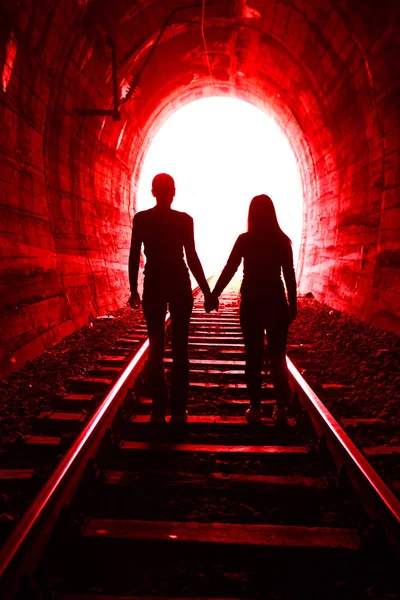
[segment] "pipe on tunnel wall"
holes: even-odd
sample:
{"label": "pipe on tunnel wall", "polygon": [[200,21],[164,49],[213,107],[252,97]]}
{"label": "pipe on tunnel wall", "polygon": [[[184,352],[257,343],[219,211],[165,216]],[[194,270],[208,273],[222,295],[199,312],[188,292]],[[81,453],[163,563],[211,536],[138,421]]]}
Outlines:
{"label": "pipe on tunnel wall", "polygon": [[0,0],[0,67],[2,71],[0,152],[1,156],[1,329],[0,366],[5,374],[97,315],[118,308],[127,300],[127,262],[132,214],[135,209],[135,190],[144,153],[156,129],[174,109],[191,100],[212,93],[233,95],[249,101],[273,114],[289,137],[300,166],[303,181],[305,214],[300,266],[300,292],[312,291],[316,298],[385,329],[400,332],[399,202],[400,84],[397,75],[400,17],[390,1],[358,3],[340,0],[218,2],[207,8],[205,32],[215,88],[211,90],[206,57],[200,33],[198,8],[188,8],[166,30],[136,85],[132,98],[120,107],[121,120],[80,117],[75,108],[113,108],[111,57],[106,42],[108,34],[117,40],[121,94],[125,94],[165,21],[166,13],[183,4],[176,1],[133,2],[89,0],[34,3]]}

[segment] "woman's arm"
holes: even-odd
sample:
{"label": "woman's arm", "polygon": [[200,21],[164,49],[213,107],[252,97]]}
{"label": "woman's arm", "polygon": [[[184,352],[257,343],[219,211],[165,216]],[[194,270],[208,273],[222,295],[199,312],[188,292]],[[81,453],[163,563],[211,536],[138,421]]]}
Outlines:
{"label": "woman's arm", "polygon": [[285,245],[282,258],[282,269],[286,287],[288,295],[288,299],[290,316],[290,320],[293,321],[296,316],[297,312],[297,290],[296,281],[293,262],[293,254],[291,244],[289,240]]}
{"label": "woman's arm", "polygon": [[241,262],[243,256],[242,247],[242,240],[240,235],[235,243],[227,262],[212,292],[213,296],[219,297],[219,296],[231,280],[238,268]]}

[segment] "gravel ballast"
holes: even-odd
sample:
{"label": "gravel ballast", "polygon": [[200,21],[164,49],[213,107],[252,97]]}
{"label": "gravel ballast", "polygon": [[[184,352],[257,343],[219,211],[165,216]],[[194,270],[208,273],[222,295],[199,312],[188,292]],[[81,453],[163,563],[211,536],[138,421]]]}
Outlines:
{"label": "gravel ballast", "polygon": [[[397,433],[392,443],[400,443],[399,427],[400,423],[400,338],[394,334],[380,330],[345,313],[332,309],[310,297],[302,296],[299,301],[298,317],[291,325],[289,335],[289,344],[312,344],[307,350],[306,363],[300,359],[293,358],[293,362],[298,366],[305,379],[324,401],[335,416],[348,417],[379,418],[393,426]],[[329,392],[322,389],[321,383],[335,383],[354,386],[354,390],[348,390],[331,397]]]}
{"label": "gravel ballast", "polygon": [[[302,359],[293,357],[293,361],[311,386],[315,389],[336,417],[369,417],[382,419],[387,424],[382,435],[387,443],[400,444],[399,424],[400,375],[399,370],[400,338],[394,334],[377,329],[345,313],[334,310],[310,297],[299,297],[298,317],[290,327],[289,344],[312,344]],[[97,357],[111,349],[118,338],[122,337],[131,329],[144,323],[142,312],[126,307],[114,313],[110,319],[98,319],[69,336],[39,357],[29,362],[20,370],[0,381],[0,429],[2,444],[6,443],[28,434],[30,430],[29,420],[43,411],[50,410],[52,400],[65,394],[69,378],[84,375],[94,364]],[[355,386],[353,390],[331,394],[321,388],[321,383],[329,382]],[[373,435],[371,442],[378,443]]]}
{"label": "gravel ballast", "polygon": [[112,313],[109,318],[101,317],[84,326],[38,357],[26,363],[23,368],[7,377],[0,380],[0,443],[3,445],[30,433],[30,420],[41,412],[51,410],[51,402],[68,392],[68,380],[72,377],[84,376],[89,369],[93,367],[97,358],[112,349],[118,339],[125,336],[129,330],[145,323],[142,311],[134,311],[127,307]]}

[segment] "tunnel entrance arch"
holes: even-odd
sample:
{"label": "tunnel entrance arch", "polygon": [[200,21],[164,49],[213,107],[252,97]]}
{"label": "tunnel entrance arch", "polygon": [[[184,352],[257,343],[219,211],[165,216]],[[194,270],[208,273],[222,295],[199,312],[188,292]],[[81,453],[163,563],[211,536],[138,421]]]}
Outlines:
{"label": "tunnel entrance arch", "polygon": [[196,241],[206,272],[210,274],[217,272],[222,268],[233,244],[238,235],[246,229],[247,209],[252,196],[267,193],[274,201],[280,225],[292,240],[296,265],[302,234],[303,208],[303,193],[299,169],[289,141],[274,120],[267,114],[248,102],[228,97],[210,97],[191,102],[179,109],[163,124],[154,137],[145,157],[139,181],[136,203],[136,211],[155,205],[150,191],[152,177],[158,172],[167,171],[175,177],[177,189],[173,207],[178,210],[187,211],[194,217]]}
{"label": "tunnel entrance arch", "polygon": [[[252,196],[266,192],[274,200],[280,225],[293,241],[295,264],[298,280],[303,269],[304,243],[306,236],[307,196],[315,185],[309,165],[311,153],[297,123],[286,107],[283,112],[281,98],[275,94],[273,99],[280,108],[272,107],[272,100],[253,94],[240,97],[232,90],[215,95],[215,89],[204,90],[200,93],[170,101],[149,120],[147,130],[136,156],[133,169],[131,206],[133,213],[155,205],[150,190],[152,176],[161,171],[178,172],[177,193],[173,207],[190,213],[195,219],[196,237],[199,253],[209,274],[222,267],[238,234],[246,229],[247,209]],[[195,163],[188,178],[181,177],[183,171],[179,167],[179,160],[186,160],[187,155],[194,157]],[[191,184],[190,179],[205,177],[210,179],[210,187],[216,184],[217,190],[211,188],[211,202],[204,202],[204,194],[209,184],[202,181]],[[229,155],[225,160],[218,151],[222,149],[217,136],[225,133],[231,138],[226,149]],[[229,133],[229,121],[247,146],[242,148]],[[224,222],[223,236],[218,236],[218,227],[207,226],[207,219]],[[213,134],[208,141],[212,156],[208,156],[204,141],[211,130]],[[246,127],[254,128],[255,124],[258,130],[242,135]],[[240,156],[232,161],[232,153],[239,150]],[[180,143],[186,143],[185,151],[181,153]],[[252,159],[258,164],[249,169]],[[216,155],[219,165],[212,164]],[[231,173],[232,181],[225,184]],[[223,194],[217,197],[218,188]],[[262,134],[269,138],[262,141]],[[252,141],[253,147],[247,147]]]}

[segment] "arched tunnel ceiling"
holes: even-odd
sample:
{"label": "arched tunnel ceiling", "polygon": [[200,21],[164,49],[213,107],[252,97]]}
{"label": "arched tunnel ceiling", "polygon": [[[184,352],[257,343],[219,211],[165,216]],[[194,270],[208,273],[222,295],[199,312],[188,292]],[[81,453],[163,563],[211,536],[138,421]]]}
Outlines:
{"label": "arched tunnel ceiling", "polygon": [[[351,203],[353,224],[359,228],[379,227],[382,201],[381,185],[384,168],[384,136],[379,93],[384,79],[381,72],[382,66],[374,52],[391,30],[398,32],[399,12],[392,1],[383,2],[377,10],[373,2],[320,1],[298,0],[290,1],[241,0],[206,3],[202,22],[202,3],[191,3],[173,2],[143,2],[131,7],[129,2],[92,2],[85,19],[89,27],[98,26],[118,40],[121,76],[126,82],[135,81],[132,99],[125,104],[128,122],[134,123],[139,144],[130,144],[130,161],[136,165],[135,176],[139,177],[142,158],[155,130],[168,114],[187,101],[210,94],[228,94],[246,99],[273,113],[290,138],[301,167],[306,197],[307,243],[303,244],[303,262],[300,266],[304,289],[309,286],[314,269],[307,257],[321,243],[325,254],[337,245],[337,225],[348,220],[346,201]],[[323,265],[318,258],[316,266],[322,279],[335,279],[336,261],[334,256]],[[139,79],[134,81],[157,40],[157,46]],[[351,284],[347,293],[349,309],[354,303]],[[349,189],[359,187],[360,194],[346,193],[343,179]],[[324,298],[330,299],[331,291],[324,289]],[[335,213],[335,223],[329,218]],[[345,209],[341,216],[340,205]]]}
{"label": "arched tunnel ceiling", "polygon": [[[51,272],[59,295],[59,322],[43,346],[83,323],[90,312],[98,313],[120,305],[126,297],[126,262],[130,232],[129,219],[135,207],[135,191],[143,158],[154,134],[169,115],[186,102],[209,95],[231,95],[247,100],[274,115],[291,142],[301,168],[305,203],[303,242],[298,273],[301,291],[311,291],[319,299],[383,327],[399,331],[398,187],[400,182],[399,152],[399,77],[400,13],[396,2],[367,0],[218,0],[205,4],[202,31],[202,2],[110,0],[46,1],[39,8],[33,1],[1,0],[4,38],[0,59],[6,64],[14,37],[17,50],[12,76],[3,91],[6,122],[19,134],[2,144],[14,146],[14,155],[30,155],[41,186],[37,212],[48,217],[47,235],[54,262],[37,268]],[[108,117],[79,117],[75,108],[113,108],[111,57],[106,38],[116,41],[120,122]],[[6,308],[18,302],[25,307],[25,297],[20,285],[14,284]],[[25,198],[15,203],[23,212],[31,200]],[[80,271],[70,266],[80,262]]]}

